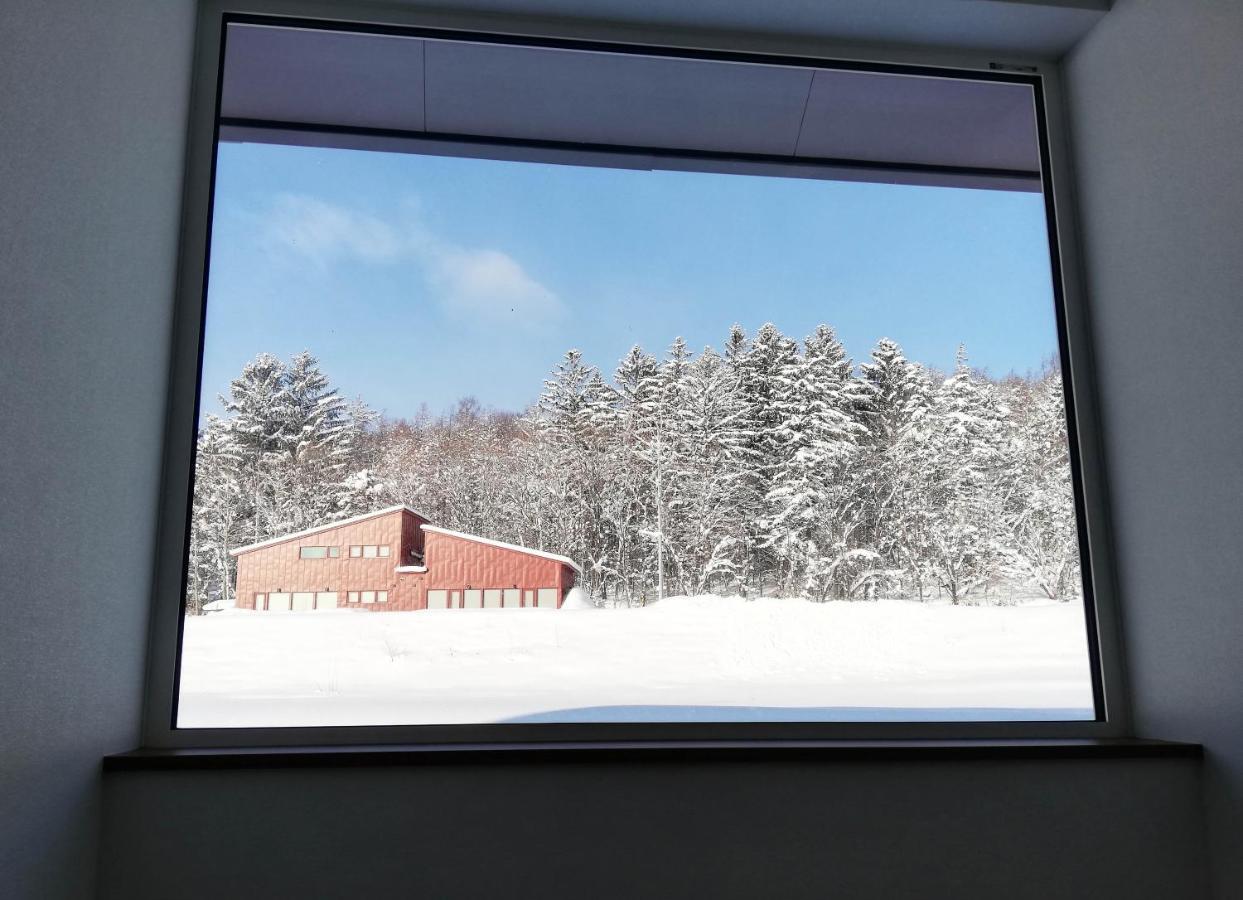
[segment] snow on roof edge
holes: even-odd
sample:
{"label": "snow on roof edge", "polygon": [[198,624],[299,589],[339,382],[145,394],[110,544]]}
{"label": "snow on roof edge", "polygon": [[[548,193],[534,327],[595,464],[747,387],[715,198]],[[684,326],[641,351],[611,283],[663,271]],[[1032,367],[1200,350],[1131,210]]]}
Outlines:
{"label": "snow on roof edge", "polygon": [[401,504],[327,523],[322,525],[243,546],[229,551],[230,556],[236,556],[246,552],[306,536],[325,530],[352,524],[377,516],[404,510],[426,521],[428,517],[420,512],[404,504]]}
{"label": "snow on roof edge", "polygon": [[424,523],[420,527],[425,531],[431,531],[451,536],[465,539],[504,549],[525,553],[538,556],[563,563],[569,566],[581,575],[583,569],[576,563],[567,557],[544,551],[524,547],[495,540],[476,535],[460,532]]}

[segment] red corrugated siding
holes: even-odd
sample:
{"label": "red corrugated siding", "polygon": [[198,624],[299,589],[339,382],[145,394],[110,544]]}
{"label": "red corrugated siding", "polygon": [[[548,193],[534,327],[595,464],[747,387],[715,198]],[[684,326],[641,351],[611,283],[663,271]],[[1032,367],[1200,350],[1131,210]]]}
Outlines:
{"label": "red corrugated siding", "polygon": [[[330,528],[308,535],[240,554],[237,559],[238,568],[236,596],[238,608],[254,609],[255,593],[319,591],[337,591],[339,608],[354,606],[369,609],[422,609],[413,585],[398,577],[394,570],[396,566],[410,563],[409,549],[417,544],[406,535],[421,531],[417,527],[423,520],[404,510],[397,510],[353,524]],[[348,591],[388,590],[388,604],[348,604]],[[389,558],[349,558],[350,545],[388,545],[392,554]],[[305,560],[299,557],[299,548],[305,546],[339,546],[341,555],[337,558]]]}
{"label": "red corrugated siding", "polygon": [[[256,593],[337,591],[339,608],[360,608],[372,611],[425,610],[427,589],[463,590],[468,588],[536,590],[540,588],[556,588],[560,605],[567,590],[574,585],[575,570],[556,560],[422,529],[423,520],[402,509],[353,524],[336,527],[241,554],[238,558],[237,606],[253,610]],[[390,545],[393,557],[367,559],[349,557],[349,545]],[[387,590],[390,598],[386,604],[348,604],[349,591]],[[308,560],[299,558],[300,546],[340,546],[340,557]],[[427,573],[396,573],[396,566],[413,564],[412,552],[422,550]]]}

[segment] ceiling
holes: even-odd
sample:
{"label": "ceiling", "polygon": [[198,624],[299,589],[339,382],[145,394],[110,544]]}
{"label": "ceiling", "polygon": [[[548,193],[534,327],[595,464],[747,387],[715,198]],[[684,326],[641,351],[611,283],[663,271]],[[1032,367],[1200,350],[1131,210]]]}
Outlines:
{"label": "ceiling", "polygon": [[[669,168],[667,156],[679,157],[676,167],[688,169],[687,156],[721,154],[756,156],[774,174],[1039,191],[1040,166],[1032,89],[1026,84],[699,59],[242,24],[229,26],[221,110],[224,140],[244,140],[608,164],[600,145],[627,148],[622,165]],[[551,154],[499,152],[496,142],[556,143]],[[572,152],[576,147],[596,151],[590,160]]]}

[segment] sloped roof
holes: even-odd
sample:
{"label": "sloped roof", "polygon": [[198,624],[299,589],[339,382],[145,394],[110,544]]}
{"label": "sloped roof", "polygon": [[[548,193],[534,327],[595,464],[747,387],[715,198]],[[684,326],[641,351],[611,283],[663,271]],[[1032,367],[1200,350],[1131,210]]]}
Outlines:
{"label": "sloped roof", "polygon": [[432,532],[480,543],[498,548],[540,557],[559,562],[569,566],[581,575],[583,569],[576,563],[567,557],[544,551],[532,549],[466,533],[459,532],[427,524],[419,526],[425,531]]}
{"label": "sloped roof", "polygon": [[396,505],[390,507],[327,523],[322,525],[243,546],[229,551],[231,556],[236,556],[243,553],[307,536],[327,530],[357,523],[371,518],[404,510],[426,521],[429,517],[406,505]]}

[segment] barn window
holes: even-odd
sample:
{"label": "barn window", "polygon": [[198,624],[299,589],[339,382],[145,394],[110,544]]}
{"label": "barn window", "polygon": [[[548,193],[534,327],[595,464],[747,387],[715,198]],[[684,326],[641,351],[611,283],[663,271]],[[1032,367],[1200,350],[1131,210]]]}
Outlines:
{"label": "barn window", "polygon": [[[255,664],[228,628],[288,628],[316,648],[369,646],[363,630],[418,628],[429,684],[474,684],[454,715],[604,717],[759,725],[792,718],[833,734],[892,726],[900,734],[939,734],[931,723],[997,733],[1117,735],[1104,688],[1120,694],[1108,590],[1100,594],[1105,518],[1093,412],[1074,403],[1091,381],[1086,315],[1057,243],[1071,207],[1046,114],[1043,63],[1033,73],[765,56],[228,16],[221,30],[205,29],[197,104],[187,194],[174,421],[168,471],[166,521],[187,524],[177,559],[162,562],[159,590],[194,613],[213,599],[261,588],[255,607],[281,611],[382,604],[375,614],[197,622],[157,625],[189,662],[152,675],[154,690],[210,663],[221,669],[148,717],[187,728],[230,728],[229,707],[205,691]],[[418,616],[388,592],[425,589],[427,609],[560,609],[555,616]],[[308,567],[289,568],[291,539],[304,559],[386,559],[380,566],[341,566],[340,595]],[[342,695],[393,704],[409,684],[361,679]],[[336,703],[273,716],[283,723],[336,726]],[[383,712],[434,729],[441,699]],[[523,660],[523,691],[512,691],[513,658]],[[342,285],[350,286],[350,315],[338,316]],[[318,545],[329,535],[376,544]],[[403,563],[426,533],[426,557]],[[259,297],[237,283],[275,285]],[[398,677],[401,666],[357,667]],[[434,517],[406,505],[426,498]],[[624,681],[628,705],[611,703]]]}

